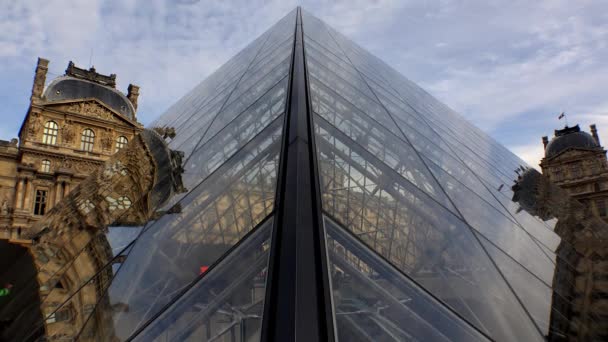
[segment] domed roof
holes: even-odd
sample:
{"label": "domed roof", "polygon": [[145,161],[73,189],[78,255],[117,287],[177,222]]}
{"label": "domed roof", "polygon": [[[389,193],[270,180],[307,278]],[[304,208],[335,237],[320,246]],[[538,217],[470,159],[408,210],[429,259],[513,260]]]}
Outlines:
{"label": "domed roof", "polygon": [[555,131],[555,136],[547,145],[545,151],[545,157],[549,158],[553,157],[566,150],[572,148],[591,149],[598,148],[599,146],[594,138],[590,134],[580,131],[578,124],[576,126]]}
{"label": "domed roof", "polygon": [[117,90],[97,83],[86,80],[68,76],[62,76],[52,81],[43,93],[43,98],[50,102],[87,98],[95,98],[99,100],[109,107],[133,121],[135,111],[133,105],[124,94]]}

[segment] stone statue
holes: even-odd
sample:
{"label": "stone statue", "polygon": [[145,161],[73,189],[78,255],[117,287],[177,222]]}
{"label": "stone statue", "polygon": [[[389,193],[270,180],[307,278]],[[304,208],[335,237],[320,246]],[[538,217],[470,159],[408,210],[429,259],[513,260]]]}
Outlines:
{"label": "stone statue", "polygon": [[[521,209],[544,220],[558,219],[553,230],[562,239],[554,252],[560,256],[556,261],[556,268],[552,285],[553,293],[552,304],[560,314],[551,314],[548,341],[603,341],[608,334],[608,322],[604,320],[596,320],[595,317],[608,317],[608,307],[599,300],[608,290],[608,284],[602,280],[608,278],[608,225],[586,204],[569,195],[567,191],[555,184],[547,177],[532,169],[528,169],[518,177],[513,186],[513,201],[519,204]],[[571,302],[560,298],[577,298]],[[565,313],[569,317],[562,317]]]}
{"label": "stone statue", "polygon": [[61,129],[62,139],[64,143],[72,143],[75,136],[74,130],[71,124],[67,122],[63,124]]}
{"label": "stone statue", "polygon": [[172,139],[176,136],[175,128],[171,127],[154,127],[153,130],[160,135],[165,139],[169,138]]}
{"label": "stone statue", "polygon": [[102,132],[101,143],[102,148],[106,150],[111,149],[113,140],[111,134],[112,133],[105,132],[103,134]]}
{"label": "stone statue", "polygon": [[40,116],[36,115],[36,116],[31,117],[28,126],[27,131],[29,136],[31,137],[35,137],[38,133],[42,127],[42,120]]}
{"label": "stone statue", "polygon": [[183,151],[171,150],[172,175],[173,181],[173,190],[177,193],[181,193],[189,191],[184,187],[182,179],[182,175],[185,171],[183,167],[183,159],[185,155]]}
{"label": "stone statue", "polygon": [[0,210],[0,214],[5,215],[3,216],[9,215],[10,211],[10,206],[9,208],[8,201],[5,199],[4,199],[1,205]]}

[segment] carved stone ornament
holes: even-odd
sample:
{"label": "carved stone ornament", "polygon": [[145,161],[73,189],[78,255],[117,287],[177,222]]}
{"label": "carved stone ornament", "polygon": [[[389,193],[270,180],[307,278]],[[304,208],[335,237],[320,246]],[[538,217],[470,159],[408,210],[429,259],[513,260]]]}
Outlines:
{"label": "carved stone ornament", "polygon": [[112,139],[112,134],[108,132],[103,132],[101,138],[101,145],[104,150],[108,150],[112,148],[113,138]]}
{"label": "carved stone ornament", "polygon": [[174,127],[155,127],[152,129],[164,138],[162,139],[168,139],[166,138],[172,139],[176,136],[176,132]]}
{"label": "carved stone ornament", "polygon": [[75,162],[73,166],[74,170],[80,173],[83,173],[88,174],[98,169],[101,164],[96,164],[89,162],[79,161],[81,162]]}
{"label": "carved stone ornament", "polygon": [[86,115],[97,117],[105,120],[116,121],[114,115],[111,111],[95,102],[81,102],[72,104],[67,107],[67,111],[76,113]]}
{"label": "carved stone ornament", "polygon": [[65,143],[72,143],[74,140],[75,136],[75,132],[71,122],[66,121],[63,125],[62,124],[61,131],[62,141]]}
{"label": "carved stone ornament", "polygon": [[67,158],[64,158],[61,163],[61,168],[67,169],[71,169],[73,164],[71,160]]}
{"label": "carved stone ornament", "polygon": [[27,126],[27,130],[28,136],[32,138],[36,136],[40,131],[42,127],[42,118],[37,114],[33,114],[30,118]]}
{"label": "carved stone ornament", "polygon": [[10,214],[11,210],[11,209],[8,203],[8,199],[4,198],[0,206],[0,215],[1,215],[5,216]]}

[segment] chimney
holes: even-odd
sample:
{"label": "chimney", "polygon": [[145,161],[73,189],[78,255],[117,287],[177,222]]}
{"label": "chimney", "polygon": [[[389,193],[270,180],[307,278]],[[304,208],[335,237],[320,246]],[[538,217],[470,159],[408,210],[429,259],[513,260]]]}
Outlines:
{"label": "chimney", "polygon": [[590,127],[591,134],[595,140],[599,147],[600,146],[601,146],[599,138],[597,131],[596,125],[595,124],[591,124]]}
{"label": "chimney", "polygon": [[544,146],[545,151],[548,143],[548,138],[547,136],[543,136],[542,139],[543,144]]}
{"label": "chimney", "polygon": [[41,98],[43,92],[46,79],[46,76],[48,69],[49,60],[39,57],[37,63],[31,96],[31,99],[36,98]]}
{"label": "chimney", "polygon": [[131,84],[129,84],[128,88],[128,92],[127,97],[133,105],[135,109],[136,111],[138,106],[137,100],[138,102],[139,90],[139,86]]}

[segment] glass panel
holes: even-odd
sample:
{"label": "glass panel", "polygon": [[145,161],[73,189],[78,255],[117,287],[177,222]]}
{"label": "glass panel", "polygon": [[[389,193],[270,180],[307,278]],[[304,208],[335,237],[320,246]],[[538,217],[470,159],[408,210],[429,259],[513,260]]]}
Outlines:
{"label": "glass panel", "polygon": [[[234,93],[247,70],[253,65],[258,67],[268,60],[269,52],[275,52],[279,46],[288,46],[287,38],[293,35],[296,11],[292,10],[289,14],[240,52],[167,110],[161,117],[153,122],[149,127],[163,127],[167,126],[176,128],[176,137],[171,142],[171,147],[185,152],[187,157],[200,140],[218,112],[223,108],[224,104],[232,102],[236,99],[242,99],[241,109],[235,112],[238,114],[257,99],[260,95],[268,89],[268,84],[252,88],[252,84],[240,86],[238,97]],[[268,81],[272,87],[280,78]],[[261,71],[257,73],[263,75],[267,72]],[[228,101],[229,95],[234,95],[230,101]],[[217,127],[216,133],[222,127]],[[247,90],[248,94],[242,95]]]}
{"label": "glass panel", "polygon": [[252,77],[254,77],[265,74],[280,62],[292,55],[293,45],[293,35],[286,40],[273,46],[266,46],[250,67],[243,77],[240,84],[250,83]]}
{"label": "glass panel", "polygon": [[[111,243],[102,231],[93,238],[82,252],[77,256],[60,272],[61,276],[53,276],[44,286],[50,291],[43,300],[42,306],[45,323],[31,330],[31,334],[26,340],[37,337],[40,331],[45,330],[48,336],[56,336],[66,332],[73,337],[78,333],[90,316],[100,299],[98,296],[105,293],[110,284],[131,250],[132,245],[128,244],[118,252],[110,254]],[[68,327],[70,331],[66,331],[65,320],[60,320],[55,317],[63,312],[68,312],[70,323]],[[98,260],[91,260],[93,254]],[[130,231],[126,234],[131,235],[134,231]],[[104,257],[103,252],[109,254]],[[96,265],[100,262],[105,264]]]}
{"label": "glass panel", "polygon": [[322,208],[342,226],[346,227],[365,243],[444,302],[452,307],[473,324],[493,338],[501,340],[540,340],[541,336],[501,276],[497,271],[467,226],[454,215],[400,177],[393,176],[389,168],[376,163],[370,155],[353,144],[348,144],[340,140],[339,136],[316,125],[316,141],[322,192]]}
{"label": "glass panel", "polygon": [[[227,97],[230,93],[230,89],[226,89],[224,94],[222,94],[219,102],[215,102],[212,108],[205,107],[195,114],[194,114],[192,118],[185,123],[183,127],[177,127],[176,130],[177,133],[174,139],[171,140],[170,147],[177,150],[184,151],[187,157],[188,156],[207,129],[212,121],[220,110]],[[171,124],[170,127],[174,127]]]}
{"label": "glass panel", "polygon": [[352,111],[367,116],[380,124],[386,129],[390,130],[395,136],[401,136],[401,132],[394,124],[390,117],[383,111],[379,108],[375,111],[375,115],[371,116],[367,113],[364,113],[345,98],[337,93],[332,88],[321,82],[313,77],[311,76],[309,84],[311,92],[311,98],[313,110],[327,119],[328,121],[333,122],[331,117],[339,114],[348,118],[349,114],[344,112]]}
{"label": "glass panel", "polygon": [[[239,120],[253,120],[255,116],[262,122],[254,124],[259,127],[265,127],[269,118],[273,119],[284,111],[287,92],[288,77],[285,75],[281,80],[274,84],[272,88],[261,94],[261,97],[247,107],[244,107],[245,103],[241,101],[234,102],[226,107],[221,114],[217,116],[211,125],[199,144],[202,145],[214,138],[216,134],[234,120],[237,115],[243,115]],[[249,121],[248,124],[254,123]]]}
{"label": "glass panel", "polygon": [[[280,139],[284,118],[283,114],[273,119],[273,116],[277,114],[270,110],[260,113],[256,110],[245,112],[209,141],[197,149],[189,160],[184,173],[182,176],[184,183],[187,188],[193,188],[197,186],[250,141],[258,136],[263,137],[274,137],[270,140],[265,140],[264,143],[268,144]],[[174,196],[168,203],[163,206],[164,209],[168,209],[188,194],[180,194]],[[271,125],[263,130],[263,125]]]}
{"label": "glass panel", "polygon": [[[201,108],[201,106],[229,86],[234,88],[238,79],[244,72],[257,53],[260,51],[260,47],[268,40],[268,46],[272,46],[286,39],[288,35],[292,35],[295,24],[295,20],[296,10],[294,9],[276,24],[242,50],[173,105],[159,118],[152,123],[149,127],[155,127],[172,126],[177,128],[191,115],[193,111]],[[260,54],[264,54],[263,50]]]}
{"label": "glass panel", "polygon": [[[133,245],[130,255],[92,314],[85,334],[110,337],[114,340],[123,340],[172,300],[199,275],[203,266],[211,266],[228,250],[273,211],[277,171],[288,78],[296,11],[294,10],[263,34],[186,95],[150,126],[153,127],[175,127],[176,135],[169,147],[186,153],[183,180],[189,192],[175,196],[166,206],[175,210],[150,223]],[[121,236],[115,245],[124,245],[129,237]]]}
{"label": "glass panel", "polygon": [[311,15],[305,11],[302,11],[302,18],[303,28],[304,34],[306,38],[311,38],[317,42],[321,44],[335,55],[340,57],[346,60],[346,58],[343,54],[341,50],[335,42],[328,33],[326,29],[326,25],[321,21],[315,17]]}
{"label": "glass panel", "polygon": [[291,56],[288,54],[281,54],[282,60],[274,60],[261,66],[255,73],[244,79],[240,82],[238,87],[232,94],[228,102],[229,104],[235,101],[240,104],[241,108],[244,109],[252,103],[285,76],[288,74],[291,60]]}
{"label": "glass panel", "polygon": [[[213,117],[213,121],[205,121],[204,125],[199,122],[188,127],[181,131],[179,129],[176,139],[170,144],[185,152],[188,155],[191,150],[196,146],[205,142],[214,135],[238,114],[245,110],[257,101],[273,87],[277,85],[286,75],[289,68],[289,62],[290,58],[286,56],[278,65],[274,64],[268,65],[271,70],[264,68],[251,79],[254,83],[243,80],[235,90],[227,103],[217,103],[221,108],[221,112]],[[180,138],[181,134],[188,138]],[[179,142],[183,140],[183,145]]]}
{"label": "glass panel", "polygon": [[259,49],[261,44],[267,39],[267,35],[261,38],[255,47],[250,45],[244,52],[240,53],[227,63],[167,110],[161,117],[153,122],[150,127],[161,127],[169,125],[179,131],[200,121],[208,122],[213,119],[214,112],[210,111],[210,108],[220,108],[222,103],[225,102],[231,91],[235,87],[238,80],[245,72],[251,60],[255,55]]}
{"label": "glass panel", "polygon": [[[327,42],[319,43],[321,42],[316,41],[309,36],[305,34],[305,42],[306,46],[305,48],[307,56],[310,54],[317,56],[317,59],[322,60],[328,59],[335,64],[344,66],[346,70],[351,73],[355,77],[361,77],[357,70],[356,71],[349,61],[347,57],[340,52],[333,51],[327,47]],[[338,49],[335,46],[334,49]]]}
{"label": "glass panel", "polygon": [[517,260],[546,283],[551,283],[555,270],[555,266],[523,229],[475,194],[433,164],[429,163],[431,170],[458,208],[466,220],[470,225],[489,239],[512,257]]}
{"label": "glass panel", "polygon": [[[421,162],[414,150],[405,142],[396,138],[380,126],[369,119],[365,120],[361,117],[352,116],[345,118],[334,115],[331,119],[335,122],[339,129],[346,131],[349,136],[375,157],[386,164],[404,178],[419,188],[432,196],[442,204],[454,212],[456,212],[451,204],[439,186]],[[338,135],[337,129],[322,118],[315,116],[315,123],[319,125],[319,130],[322,130],[334,136]],[[338,139],[346,145],[354,145],[354,142],[343,136]],[[355,112],[347,112],[351,115]]]}
{"label": "glass panel", "polygon": [[330,278],[338,339],[344,341],[485,341],[487,338],[431,296],[412,281],[404,276],[331,220],[325,217]]}
{"label": "glass panel", "polygon": [[563,331],[562,327],[567,326],[572,317],[569,317],[570,312],[562,312],[560,306],[554,304],[557,302],[572,304],[561,295],[559,286],[552,290],[552,286],[543,282],[526,270],[514,260],[508,256],[482,236],[478,234],[476,234],[494,261],[514,290],[516,294],[532,316],[536,324],[545,336],[551,333],[559,335],[566,335],[567,331]]}
{"label": "glass panel", "polygon": [[510,187],[510,184],[505,184],[500,191],[491,188],[495,196],[498,200],[509,212],[520,225],[533,236],[552,251],[555,251],[562,240],[558,235],[546,226],[539,218],[532,216],[524,210],[520,210],[520,206],[512,201],[513,193]]}
{"label": "glass panel", "polygon": [[[473,173],[463,164],[459,160],[452,157],[451,153],[443,149],[448,147],[441,144],[441,140],[437,137],[434,140],[423,135],[416,129],[402,122],[397,121],[400,125],[403,124],[403,131],[416,150],[422,155],[425,162],[430,168],[435,167],[439,167],[444,171],[449,174],[460,182],[470,190],[474,192],[507,217],[512,218],[502,205],[500,205],[492,195]],[[437,146],[436,142],[440,143]]]}
{"label": "glass panel", "polygon": [[124,339],[173,299],[179,292],[199,275],[201,267],[211,265],[273,210],[277,167],[281,134],[260,134],[219,168],[201,184],[190,191],[180,202],[181,212],[177,214],[167,214],[158,220],[139,237],[131,253],[112,284],[104,301],[109,304],[98,307],[95,318],[110,316],[113,323],[99,326],[112,331],[97,331],[102,337],[112,333],[118,339]]}
{"label": "glass panel", "polygon": [[330,71],[356,88],[363,93],[371,98],[375,97],[365,82],[359,75],[357,71],[349,64],[336,58],[332,59],[327,56],[326,54],[315,48],[315,46],[310,39],[304,41],[307,43],[306,50],[306,55],[307,63],[317,65],[327,71]]}
{"label": "glass panel", "polygon": [[214,267],[205,271],[185,293],[159,316],[152,321],[134,340],[139,341],[184,341],[188,340],[207,341],[259,341],[265,295],[267,267],[273,221],[271,217],[242,242]]}
{"label": "glass panel", "polygon": [[123,226],[110,226],[106,235],[109,244],[112,250],[112,254],[115,255],[131,244],[139,235],[144,227],[140,226],[127,227]]}

